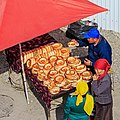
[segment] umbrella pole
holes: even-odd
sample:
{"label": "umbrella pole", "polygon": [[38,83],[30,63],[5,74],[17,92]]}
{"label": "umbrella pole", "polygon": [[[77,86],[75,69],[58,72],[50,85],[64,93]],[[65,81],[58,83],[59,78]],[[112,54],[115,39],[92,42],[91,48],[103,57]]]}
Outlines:
{"label": "umbrella pole", "polygon": [[28,104],[29,104],[29,100],[27,87],[27,83],[25,73],[23,60],[22,51],[21,44],[19,44],[20,52],[21,63],[22,69],[22,76],[24,89],[26,99]]}

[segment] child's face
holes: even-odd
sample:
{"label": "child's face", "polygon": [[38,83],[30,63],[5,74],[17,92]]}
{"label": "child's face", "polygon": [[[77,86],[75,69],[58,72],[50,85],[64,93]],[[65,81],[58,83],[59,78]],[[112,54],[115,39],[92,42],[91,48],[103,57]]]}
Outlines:
{"label": "child's face", "polygon": [[96,69],[95,70],[96,74],[99,76],[103,74],[104,72],[104,70]]}

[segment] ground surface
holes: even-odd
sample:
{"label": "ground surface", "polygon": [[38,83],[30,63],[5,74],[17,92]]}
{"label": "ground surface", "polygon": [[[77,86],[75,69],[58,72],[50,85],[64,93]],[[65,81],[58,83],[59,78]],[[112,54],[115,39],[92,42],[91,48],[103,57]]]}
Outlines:
{"label": "ground surface", "polygon": [[[28,105],[25,98],[24,93],[22,90],[11,87],[11,85],[8,79],[9,76],[8,71],[8,65],[6,61],[6,58],[3,50],[1,53],[0,51],[0,120],[46,120],[45,110],[44,109],[37,99],[29,89],[28,90],[30,102],[30,104]],[[114,91],[112,91],[113,93],[113,112],[114,120],[120,120],[120,103],[119,105],[120,97],[120,75],[119,77],[120,70],[119,66],[120,62],[120,34],[116,33],[112,31],[101,31],[101,32],[109,42],[111,44],[113,52],[113,66],[112,64],[113,72],[112,78],[113,82],[113,87]],[[54,38],[64,44],[65,47],[66,45],[66,44],[68,40],[69,39],[65,38],[64,32],[60,31],[61,30],[57,30],[55,31],[50,33]],[[51,110],[51,120],[62,120],[63,112],[62,106],[61,106],[56,109]],[[86,49],[83,51],[79,51],[82,49],[78,49],[74,51],[75,56],[76,55],[81,55],[86,54]],[[19,81],[16,82],[20,84],[19,80],[21,79],[21,76],[14,73],[12,73],[11,76],[14,79]],[[61,103],[62,99],[61,98],[52,102],[52,108],[56,107],[56,104]]]}

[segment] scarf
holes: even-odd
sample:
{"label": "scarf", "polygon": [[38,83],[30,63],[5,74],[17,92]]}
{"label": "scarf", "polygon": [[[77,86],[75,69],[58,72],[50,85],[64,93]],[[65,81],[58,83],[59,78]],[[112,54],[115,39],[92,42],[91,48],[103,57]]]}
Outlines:
{"label": "scarf", "polygon": [[78,83],[76,87],[76,91],[75,91],[74,95],[77,95],[76,106],[78,106],[82,101],[83,103],[83,95],[87,94],[86,95],[86,99],[84,107],[84,111],[90,116],[90,114],[91,114],[94,107],[94,101],[92,95],[90,95],[86,92],[88,92],[88,86],[86,82],[81,81],[81,82]]}
{"label": "scarf", "polygon": [[109,68],[110,70],[110,65],[106,59],[99,59],[95,62],[94,67],[96,69],[104,70],[104,73],[98,77],[98,80],[102,79],[108,72]]}

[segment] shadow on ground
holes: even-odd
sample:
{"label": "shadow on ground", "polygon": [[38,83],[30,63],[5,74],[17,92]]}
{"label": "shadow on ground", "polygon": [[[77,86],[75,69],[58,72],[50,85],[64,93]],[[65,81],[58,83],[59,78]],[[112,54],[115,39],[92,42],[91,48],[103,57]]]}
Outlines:
{"label": "shadow on ground", "polygon": [[0,74],[1,74],[9,70],[9,66],[7,61],[6,60],[6,56],[4,51],[0,51]]}

